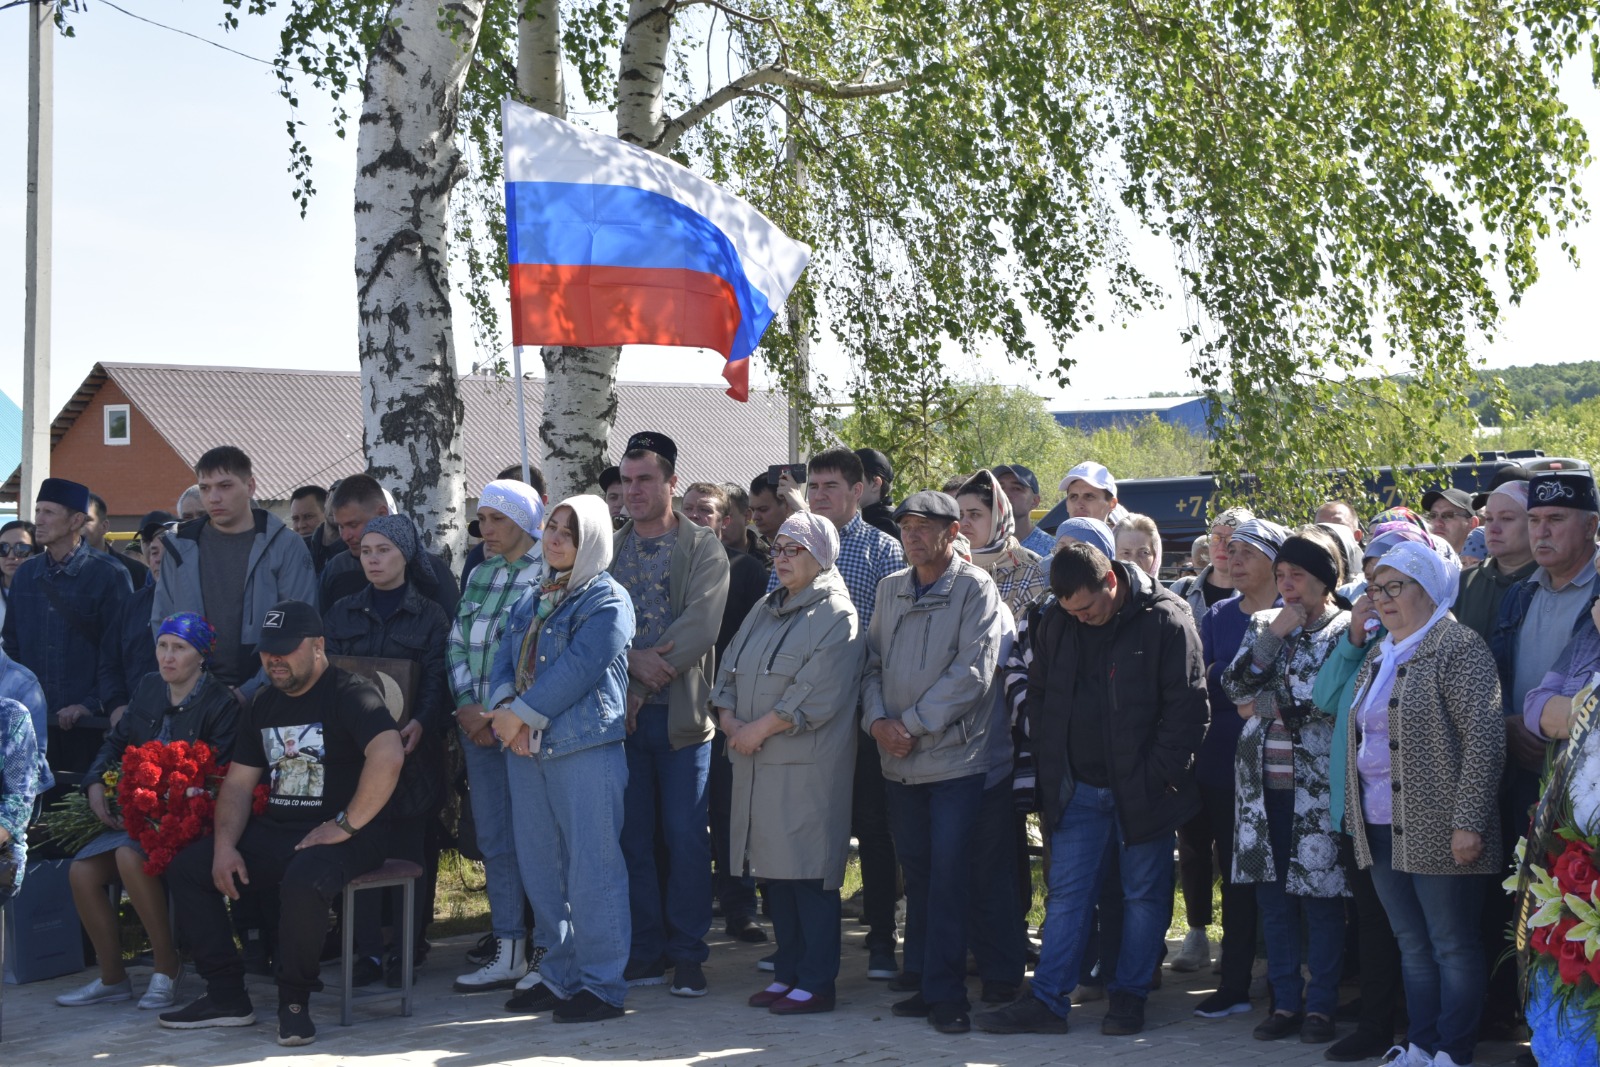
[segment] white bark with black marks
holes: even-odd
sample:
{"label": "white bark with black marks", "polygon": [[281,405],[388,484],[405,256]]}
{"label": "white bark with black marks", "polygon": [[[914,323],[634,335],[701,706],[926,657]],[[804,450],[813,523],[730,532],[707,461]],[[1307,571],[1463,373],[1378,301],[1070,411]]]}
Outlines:
{"label": "white bark with black marks", "polygon": [[[466,170],[455,139],[461,91],[481,27],[484,0],[396,0],[389,8],[388,24],[367,62],[359,127],[355,192],[356,258],[365,453],[370,474],[394,493],[403,510],[417,520],[425,542],[451,560],[457,555],[464,531],[465,475],[461,433],[463,406],[457,387],[448,269],[449,199]],[[454,21],[454,32],[440,25],[442,18]]]}
{"label": "white bark with black marks", "polygon": [[608,438],[615,421],[617,406],[616,383],[621,351],[619,346],[592,348],[553,346],[540,349],[545,369],[544,409],[539,429],[544,455],[544,472],[551,502],[597,489],[602,470],[620,457],[608,457]]}
{"label": "white bark with black marks", "polygon": [[659,146],[666,128],[664,90],[673,16],[671,0],[630,0],[628,20],[620,50],[617,110],[617,135],[621,140],[653,149]]}
{"label": "white bark with black marks", "polygon": [[567,119],[567,104],[565,95],[559,0],[527,0],[518,20],[517,90],[527,104],[558,118]]}

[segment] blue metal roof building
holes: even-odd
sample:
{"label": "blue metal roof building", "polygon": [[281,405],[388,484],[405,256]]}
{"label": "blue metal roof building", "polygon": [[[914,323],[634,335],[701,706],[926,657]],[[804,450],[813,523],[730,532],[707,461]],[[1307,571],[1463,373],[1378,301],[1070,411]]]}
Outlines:
{"label": "blue metal roof building", "polygon": [[1083,402],[1051,412],[1060,426],[1088,432],[1104,429],[1126,428],[1153,416],[1167,423],[1183,426],[1199,436],[1209,436],[1206,424],[1208,400],[1203,396],[1119,399]]}

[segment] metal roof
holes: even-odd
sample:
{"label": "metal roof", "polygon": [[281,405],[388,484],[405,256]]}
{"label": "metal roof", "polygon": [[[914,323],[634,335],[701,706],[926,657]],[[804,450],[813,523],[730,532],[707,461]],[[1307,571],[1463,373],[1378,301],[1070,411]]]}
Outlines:
{"label": "metal roof", "polygon": [[[208,448],[233,443],[251,456],[261,500],[283,500],[300,484],[321,484],[365,470],[359,372],[104,362],[97,364],[52,426],[52,443],[61,439],[107,378],[113,379],[185,463],[193,464]],[[752,389],[748,404],[731,400],[718,385],[618,382],[618,414],[609,439],[608,456],[615,462],[630,434],[646,428],[667,434],[678,443],[680,481],[746,481],[788,455],[788,408],[782,395]],[[457,380],[466,411],[463,432],[469,498],[518,456],[514,384],[509,379],[472,374]],[[543,379],[528,379],[523,382],[530,437],[530,456],[538,463],[537,428],[543,402]],[[21,471],[13,471],[0,496],[14,500]]]}

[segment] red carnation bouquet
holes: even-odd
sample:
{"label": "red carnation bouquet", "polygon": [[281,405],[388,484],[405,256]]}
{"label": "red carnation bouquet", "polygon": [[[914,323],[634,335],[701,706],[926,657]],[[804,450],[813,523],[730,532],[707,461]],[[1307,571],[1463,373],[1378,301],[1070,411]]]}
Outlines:
{"label": "red carnation bouquet", "polygon": [[[204,742],[150,742],[125,749],[116,792],[125,830],[148,856],[142,868],[153,877],[164,872],[180,850],[213,830],[217,790],[228,768],[217,764],[213,748]],[[266,809],[268,788],[264,783],[255,787],[252,810],[259,815]]]}

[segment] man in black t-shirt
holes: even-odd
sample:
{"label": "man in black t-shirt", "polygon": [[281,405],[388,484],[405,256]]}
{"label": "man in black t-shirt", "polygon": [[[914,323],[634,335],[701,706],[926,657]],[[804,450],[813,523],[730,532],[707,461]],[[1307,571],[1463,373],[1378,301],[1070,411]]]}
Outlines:
{"label": "man in black t-shirt", "polygon": [[[232,763],[217,796],[214,833],[181,851],[167,871],[182,934],[208,992],[188,1006],[159,1016],[163,1028],[184,1029],[252,1025],[255,1019],[227,912],[218,892],[233,900],[276,886],[280,901],[277,953],[279,1045],[308,1045],[316,1036],[307,1005],[310,992],[319,987],[319,958],[332,900],[349,880],[383,864],[387,847],[380,817],[396,784],[404,757],[400,735],[378,692],[367,682],[327,663],[319,613],[303,601],[281,601],[266,612],[257,649],[270,687],[259,691],[241,723]],[[252,815],[253,795],[259,783],[269,787],[264,813]]]}

